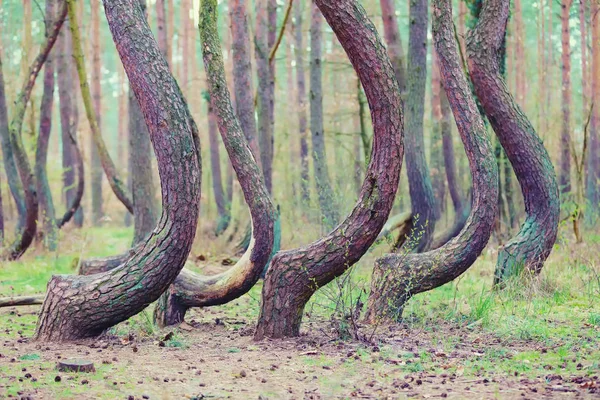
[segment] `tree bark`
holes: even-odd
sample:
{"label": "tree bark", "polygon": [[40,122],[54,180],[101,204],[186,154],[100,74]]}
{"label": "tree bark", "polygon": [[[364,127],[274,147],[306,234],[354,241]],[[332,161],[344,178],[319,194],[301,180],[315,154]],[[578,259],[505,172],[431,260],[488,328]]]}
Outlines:
{"label": "tree bark", "polygon": [[423,122],[427,65],[427,42],[428,20],[427,0],[411,0],[410,5],[409,51],[408,56],[406,109],[406,163],[413,218],[413,227],[412,234],[405,243],[415,252],[422,252],[429,248],[435,228],[435,202],[429,169],[425,159]]}
{"label": "tree bark", "polygon": [[13,152],[24,193],[26,212],[25,224],[14,243],[10,246],[2,257],[11,260],[16,260],[27,250],[35,237],[37,229],[38,207],[37,190],[34,177],[22,139],[22,127],[27,104],[30,98],[35,81],[55,42],[61,27],[66,17],[66,7],[63,5],[55,21],[47,32],[46,40],[42,45],[36,58],[30,67],[24,83],[14,104],[13,115],[9,128],[9,134]]}
{"label": "tree bark", "polygon": [[387,47],[388,54],[391,60],[401,91],[403,95],[406,88],[406,71],[404,58],[405,58],[398,26],[398,22],[396,16],[396,12],[394,0],[380,0],[384,32],[384,37]]}
{"label": "tree bark", "polygon": [[117,49],[147,124],[158,162],[164,206],[161,218],[153,232],[125,263],[108,272],[89,276],[54,276],[49,283],[45,301],[37,324],[36,339],[43,341],[66,341],[99,335],[106,329],[138,313],[162,294],[179,274],[189,254],[196,232],[200,195],[200,160],[189,112],[180,90],[157,46],[138,0],[106,0],[104,4],[107,18]]}
{"label": "tree bark", "polygon": [[110,185],[114,193],[127,209],[131,213],[133,213],[133,203],[124,183],[119,177],[115,166],[103,140],[98,122],[98,116],[94,107],[88,83],[83,52],[75,7],[75,0],[66,0],[69,12],[69,18],[73,49],[73,56],[78,74],[81,93],[91,131],[92,138],[101,160],[101,163]]}
{"label": "tree bark", "polygon": [[[260,133],[261,147],[261,164],[267,188],[270,194],[272,194],[273,182],[274,137],[275,133],[275,75],[276,71],[275,64],[275,52],[277,49],[277,0],[267,0],[267,20],[268,24],[267,41],[267,49],[269,77],[267,91],[267,117],[269,126],[269,130]],[[281,28],[285,29],[285,21]]]}
{"label": "tree bark", "polygon": [[442,118],[441,103],[441,90],[440,74],[438,66],[437,55],[433,46],[431,51],[432,59],[431,90],[431,112],[432,130],[430,142],[431,179],[435,202],[435,214],[436,220],[439,220],[444,212],[446,203],[445,199],[446,189],[444,175],[444,164],[442,152],[443,146],[443,141],[441,131],[441,122]]}
{"label": "tree bark", "polygon": [[600,92],[600,5],[597,0],[591,0],[591,31],[592,53],[592,60],[590,72],[591,78],[591,102],[593,106],[590,128],[590,135],[589,150],[586,185],[587,184],[586,192],[592,215],[597,216],[600,209],[600,188],[599,190],[600,177]]}
{"label": "tree bark", "polygon": [[[43,227],[43,240],[45,248],[50,251],[55,251],[58,243],[58,232],[55,215],[55,211],[51,192],[47,174],[47,160],[48,148],[52,124],[52,113],[55,81],[54,76],[55,70],[54,57],[55,51],[49,54],[45,62],[44,71],[43,92],[40,107],[40,124],[35,156],[35,165],[34,170],[38,196],[39,208],[39,218]],[[50,35],[51,24],[54,20],[55,16],[54,6],[55,0],[48,0],[46,3],[46,35]]]}
{"label": "tree bark", "polygon": [[572,0],[562,0],[561,5],[561,19],[562,33],[561,37],[562,49],[562,119],[561,142],[560,177],[560,190],[563,195],[571,192],[571,153],[570,155],[571,139],[571,63],[570,30],[569,25]]}
{"label": "tree bark", "polygon": [[270,154],[272,153],[272,126],[270,118],[270,85],[271,75],[269,63],[268,27],[267,2],[270,0],[258,0],[256,7],[255,50],[255,55],[257,67],[258,83],[258,95],[257,108],[261,166],[267,187],[270,194],[272,190]]}
{"label": "tree bark", "polygon": [[327,167],[327,161],[324,136],[323,115],[322,70],[322,15],[317,6],[313,3],[311,9],[310,46],[311,51],[310,68],[310,123],[312,143],[312,154],[316,188],[318,195],[322,223],[327,231],[333,229],[340,219],[339,206],[337,206]]}
{"label": "tree bark", "polygon": [[[215,231],[216,236],[221,235],[227,228],[231,220],[231,205],[225,197],[222,180],[218,132],[216,117],[210,102],[210,98],[207,98],[209,144],[211,152],[210,161],[211,161],[212,183],[218,215],[218,219]],[[248,143],[250,142],[247,137]]]}
{"label": "tree bark", "polygon": [[171,55],[169,43],[169,37],[173,37],[169,33],[169,29],[173,29],[173,27],[167,27],[165,0],[157,0],[156,3],[157,32],[157,39],[158,45],[169,66],[172,64]]}
{"label": "tree bark", "polygon": [[[101,81],[102,77],[101,72],[102,65],[101,54],[100,21],[100,0],[91,0],[91,37],[92,59],[91,88],[91,93],[93,105],[93,109],[99,133],[102,131],[102,104]],[[90,141],[91,167],[91,189],[92,211],[92,223],[97,226],[101,224],[102,219],[104,215],[102,190],[103,176],[102,163],[100,153],[94,140]]]}
{"label": "tree bark", "polygon": [[252,151],[255,160],[260,164],[261,160],[260,156],[261,154],[258,142],[258,136],[255,115],[255,111],[253,95],[254,93],[252,81],[251,50],[248,28],[247,0],[231,0],[230,5],[230,13],[232,40],[233,72],[234,90],[235,95],[236,113],[243,131]]}
{"label": "tree bark", "polygon": [[[72,51],[70,31],[66,25],[60,32],[57,42],[58,50],[60,54],[57,59],[57,78],[60,109],[62,152],[63,180],[63,189],[65,196],[67,210],[62,220],[58,222],[59,228],[73,218],[76,226],[81,227],[83,223],[83,213],[80,203],[84,190],[84,171],[83,161],[75,139],[78,116],[76,97],[71,98],[74,91],[72,62]],[[77,184],[74,180],[77,174]],[[65,25],[70,24],[66,20]],[[73,215],[68,214],[71,210]]]}
{"label": "tree bark", "polygon": [[302,29],[303,23],[303,10],[301,1],[297,0],[294,6],[295,21],[294,28],[294,49],[296,65],[297,100],[300,147],[300,166],[301,170],[300,177],[301,199],[305,206],[310,202],[309,178],[309,164],[308,153],[307,130],[306,103],[306,91],[304,61],[304,54],[303,33]]}
{"label": "tree bark", "polygon": [[298,335],[305,305],[315,291],[340,275],[357,261],[368,249],[375,240],[389,215],[397,189],[403,153],[402,137],[403,133],[403,118],[399,87],[390,60],[373,24],[360,4],[353,0],[316,0],[317,5],[344,48],[363,84],[372,113],[374,132],[373,150],[357,204],[348,217],[328,235],[304,248],[280,252],[273,258],[266,276],[262,297],[263,301],[255,336],[257,340],[267,337],[279,338]]}
{"label": "tree bark", "polygon": [[529,121],[506,88],[499,69],[499,57],[509,13],[509,2],[505,0],[488,0],[484,3],[476,28],[470,32],[467,42],[470,75],[477,95],[487,116],[511,163],[519,181],[524,198],[527,217],[518,234],[500,249],[496,271],[495,282],[499,283],[522,268],[533,273],[539,273],[556,240],[560,207],[557,184],[553,166],[545,147]]}
{"label": "tree bark", "polygon": [[485,247],[492,232],[496,213],[498,190],[498,172],[490,139],[464,74],[454,33],[451,0],[433,0],[433,32],[442,80],[466,151],[473,179],[473,206],[470,217],[459,235],[437,250],[419,254],[389,254],[376,261],[367,309],[366,320],[373,323],[379,320],[395,320],[401,317],[403,308],[407,300],[414,295],[440,286],[458,277],[472,265]]}
{"label": "tree bark", "polygon": [[243,191],[246,201],[249,206],[253,223],[252,238],[248,250],[232,268],[221,274],[205,277],[184,269],[158,304],[155,311],[155,319],[160,326],[172,325],[183,321],[187,308],[224,304],[244,294],[253,287],[271,256],[274,242],[274,229],[277,213],[270,198],[259,167],[256,162],[232,106],[226,80],[223,60],[217,26],[217,0],[202,0],[200,12],[200,30],[205,68],[209,85],[210,99],[224,143]]}

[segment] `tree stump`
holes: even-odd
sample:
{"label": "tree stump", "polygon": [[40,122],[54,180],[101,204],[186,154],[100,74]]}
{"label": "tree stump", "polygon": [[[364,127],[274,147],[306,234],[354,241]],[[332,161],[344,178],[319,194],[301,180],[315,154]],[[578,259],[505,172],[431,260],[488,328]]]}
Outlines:
{"label": "tree stump", "polygon": [[80,359],[67,359],[57,363],[57,369],[62,372],[95,372],[95,368],[93,363],[89,361]]}

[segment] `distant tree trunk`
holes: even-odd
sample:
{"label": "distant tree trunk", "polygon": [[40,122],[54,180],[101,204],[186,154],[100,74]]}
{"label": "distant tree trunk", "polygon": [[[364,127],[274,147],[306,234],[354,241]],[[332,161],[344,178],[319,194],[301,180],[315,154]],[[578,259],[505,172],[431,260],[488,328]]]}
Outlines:
{"label": "distant tree trunk", "polygon": [[277,0],[267,0],[267,19],[268,23],[267,42],[267,51],[269,74],[269,78],[267,91],[268,95],[268,102],[267,113],[269,128],[264,134],[259,136],[261,139],[261,164],[267,188],[272,195],[273,179],[274,140],[275,134],[275,75],[276,71],[275,64],[275,59],[271,57],[271,52],[274,48],[276,44],[277,32]]}
{"label": "distant tree trunk", "polygon": [[403,94],[406,89],[406,77],[405,58],[398,26],[395,7],[394,0],[380,0],[380,4],[382,15],[385,42],[387,46],[387,50],[393,66],[402,94]]}
{"label": "distant tree trunk", "polygon": [[[125,88],[127,81],[124,71],[120,65],[118,67],[118,126],[117,137],[117,165],[120,171],[123,171],[127,169],[128,159],[126,152],[128,149],[127,144],[129,140],[128,137],[128,131],[127,127],[128,121],[127,117],[128,109],[128,92]],[[131,216],[128,212],[126,215]]]}
{"label": "distant tree trunk", "polygon": [[[77,118],[77,97],[73,96],[75,84],[73,84],[72,51],[70,32],[68,28],[69,21],[65,21],[65,26],[60,32],[57,44],[59,53],[57,65],[57,78],[60,109],[62,151],[63,183],[63,191],[65,195],[65,201],[68,209],[73,205],[76,198],[75,178],[77,170],[80,166],[83,172],[83,162],[79,156],[80,165],[76,161],[79,151],[72,139],[76,136]],[[83,211],[79,205],[75,211],[74,220],[76,226],[81,227],[83,223]],[[81,180],[82,186],[84,177],[82,175]]]}
{"label": "distant tree trunk", "polygon": [[582,108],[584,116],[588,112],[589,108],[588,105],[591,95],[589,92],[590,84],[589,86],[590,81],[588,59],[588,43],[587,38],[588,34],[586,20],[587,0],[579,0],[579,23],[581,43],[580,41],[581,54],[582,88]]}
{"label": "distant tree trunk", "polygon": [[360,124],[360,134],[365,160],[369,160],[371,152],[371,147],[370,140],[369,136],[367,132],[367,128],[365,120],[365,110],[367,106],[364,96],[361,82],[357,75],[357,94],[358,112],[358,116]]}
{"label": "distant tree trunk", "polygon": [[524,46],[525,40],[523,16],[522,4],[522,0],[514,0],[514,11],[513,9],[515,32],[515,45],[516,61],[515,65],[516,85],[516,100],[520,107],[524,109],[525,105],[526,91],[526,77],[525,73],[526,59]]}
{"label": "distant tree trunk", "polygon": [[129,212],[133,213],[133,203],[124,183],[118,176],[115,166],[103,140],[97,118],[98,118],[97,111],[93,107],[100,105],[97,101],[92,104],[92,100],[86,74],[84,56],[82,48],[75,7],[75,0],[66,0],[68,5],[70,25],[73,49],[73,54],[79,78],[80,88],[93,141],[100,157],[101,163],[110,185],[114,193],[127,209]]}
{"label": "distant tree trunk", "polygon": [[256,6],[255,45],[255,55],[257,67],[258,83],[258,100],[257,105],[258,125],[261,165],[267,187],[270,194],[272,190],[271,173],[270,169],[271,165],[269,159],[271,150],[271,143],[273,132],[270,117],[270,85],[271,75],[269,63],[268,26],[267,3],[270,0],[258,0]]}
{"label": "distant tree trunk", "polygon": [[[247,0],[231,0],[230,5],[230,13],[232,40],[233,72],[234,90],[235,95],[236,113],[243,131],[253,153],[255,159],[261,166],[261,154],[258,142],[258,138],[255,114],[254,99],[253,97],[254,93],[252,81],[251,48],[248,29]],[[216,124],[214,128],[216,134]]]}
{"label": "distant tree trunk", "polygon": [[523,193],[527,217],[518,234],[500,249],[496,271],[495,282],[499,283],[522,268],[533,273],[539,273],[555,242],[557,233],[560,208],[557,185],[553,166],[544,146],[531,124],[507,90],[501,76],[499,63],[503,39],[509,14],[509,2],[505,0],[487,0],[484,4],[476,27],[471,32],[467,41],[470,74],[479,100],[514,169]]}
{"label": "distant tree trunk", "polygon": [[458,181],[452,135],[451,137],[453,119],[452,112],[448,98],[446,94],[446,89],[442,87],[440,91],[440,105],[442,117],[440,130],[441,130],[444,164],[448,189],[453,206],[455,214],[454,222],[449,228],[435,235],[432,242],[431,248],[436,249],[442,246],[460,233],[464,226],[470,213],[470,207],[466,206],[460,193],[461,189]]}
{"label": "distant tree trunk", "polygon": [[122,265],[108,272],[89,276],[54,276],[49,283],[45,300],[40,313],[35,336],[38,341],[67,341],[96,336],[112,326],[140,312],[163,293],[179,274],[189,254],[196,232],[200,195],[200,161],[189,113],[181,92],[169,71],[167,63],[157,47],[138,0],[111,0],[104,3],[108,22],[118,51],[130,81],[131,88],[138,100],[150,133],[160,172],[164,206],[162,217],[149,238]]}
{"label": "distant tree trunk", "polygon": [[316,3],[347,53],[364,87],[372,112],[374,131],[373,151],[357,204],[345,221],[341,222],[330,234],[304,248],[280,252],[273,258],[266,276],[262,296],[262,306],[255,335],[257,341],[266,337],[278,338],[298,335],[305,305],[316,290],[340,275],[351,266],[365,253],[375,240],[389,215],[396,194],[403,153],[402,139],[403,123],[400,90],[384,46],[374,26],[359,3],[353,0],[316,0]]}
{"label": "distant tree trunk", "polygon": [[416,252],[422,252],[429,248],[435,228],[435,201],[429,171],[425,157],[423,124],[427,63],[428,0],[410,0],[410,18],[409,45],[407,77],[407,92],[405,104],[406,118],[406,151],[405,155],[412,209],[412,234],[405,243]]}
{"label": "distant tree trunk", "polygon": [[169,43],[169,37],[170,37],[168,29],[173,29],[167,26],[165,0],[157,0],[156,3],[157,32],[157,39],[158,45],[169,66],[171,66],[171,55]]}
{"label": "distant tree trunk", "polygon": [[591,24],[592,60],[590,72],[591,80],[591,91],[593,108],[590,126],[590,136],[589,151],[587,173],[587,196],[590,206],[592,215],[597,215],[600,209],[600,191],[599,187],[600,179],[600,140],[599,136],[600,126],[600,5],[597,0],[592,0],[591,5]]}
{"label": "distant tree trunk", "polygon": [[232,268],[221,274],[205,277],[184,269],[158,304],[155,313],[155,320],[162,326],[175,324],[183,321],[186,310],[191,307],[209,306],[227,303],[245,293],[253,287],[271,256],[274,242],[274,230],[277,213],[268,193],[259,167],[255,161],[242,129],[231,104],[230,96],[226,81],[223,60],[217,26],[217,0],[202,0],[201,5],[199,26],[205,67],[210,95],[210,101],[215,113],[222,139],[228,152],[251,213],[253,226],[252,237],[248,250]]}
{"label": "distant tree trunk", "polygon": [[376,261],[367,309],[366,320],[372,323],[382,320],[398,320],[401,316],[405,303],[415,294],[430,290],[453,280],[467,270],[475,261],[486,246],[492,232],[497,203],[498,189],[498,172],[495,164],[492,144],[466,79],[464,75],[455,38],[452,17],[452,0],[433,0],[433,33],[443,83],[451,106],[456,118],[458,129],[466,151],[473,179],[473,208],[467,223],[459,235],[437,250],[418,254],[389,254]]}
{"label": "distant tree trunk", "polygon": [[[39,218],[43,227],[43,236],[44,246],[50,251],[56,251],[58,239],[58,232],[56,223],[54,206],[47,174],[47,159],[49,142],[52,125],[52,117],[55,81],[54,76],[55,71],[54,56],[57,52],[55,51],[49,54],[45,63],[44,70],[43,93],[40,108],[40,124],[35,156],[35,165],[34,170],[37,187],[39,206]],[[46,36],[50,35],[51,24],[54,20],[55,16],[54,6],[55,0],[47,0],[46,5]]]}
{"label": "distant tree trunk", "polygon": [[153,179],[154,174],[152,162],[153,154],[148,129],[138,102],[133,93],[129,93],[129,156],[130,170],[132,174],[132,196],[134,211],[133,215],[134,219],[134,229],[133,246],[143,241],[152,231],[156,225],[158,214],[158,209],[155,198],[155,187]]}
{"label": "distant tree trunk", "polygon": [[323,226],[329,231],[339,222],[340,217],[339,208],[336,203],[328,171],[324,137],[323,114],[322,69],[322,15],[317,6],[313,3],[311,10],[310,47],[311,51],[310,56],[310,121],[312,144],[312,154],[316,188],[318,195]]}
{"label": "distant tree trunk", "polygon": [[182,57],[181,64],[181,75],[180,77],[181,85],[184,95],[188,92],[189,72],[189,63],[190,59],[188,51],[189,51],[189,43],[190,39],[188,30],[190,6],[193,6],[193,2],[182,1],[180,4],[180,16],[181,20],[179,28],[179,40],[181,48],[181,53]]}
{"label": "distant tree trunk", "polygon": [[[93,107],[97,125],[100,132],[102,131],[102,103],[101,84],[102,74],[101,70],[102,66],[101,54],[100,19],[100,0],[91,0],[91,33],[92,57],[91,91]],[[90,152],[91,156],[91,186],[92,208],[92,221],[94,225],[99,225],[104,215],[102,190],[103,176],[102,164],[96,143],[92,139]]]}
{"label": "distant tree trunk", "polygon": [[2,63],[0,54],[0,143],[2,150],[3,160],[9,188],[16,206],[18,218],[17,225],[17,235],[21,230],[25,223],[26,212],[25,202],[22,185],[20,181],[14,155],[10,137],[9,124],[4,79],[2,71]]}
{"label": "distant tree trunk", "polygon": [[300,163],[301,170],[300,177],[301,197],[302,201],[305,205],[309,203],[310,198],[309,183],[309,165],[308,154],[307,131],[306,102],[306,87],[305,82],[304,59],[303,30],[302,31],[303,16],[302,14],[303,10],[301,0],[296,0],[294,7],[295,19],[294,29],[295,45],[294,49],[296,65],[297,101],[300,141]]}
{"label": "distant tree trunk", "polygon": [[[215,231],[215,234],[218,236],[224,232],[229,225],[231,218],[231,205],[226,198],[223,189],[220,156],[219,143],[216,118],[209,98],[207,98],[208,118],[208,126],[211,168],[212,176],[212,183],[215,200],[219,217]],[[246,138],[249,144],[251,142]],[[241,118],[240,123],[241,126]]]}
{"label": "distant tree trunk", "polygon": [[430,161],[432,166],[431,173],[431,179],[435,202],[435,214],[436,220],[439,220],[445,211],[445,197],[446,189],[444,175],[444,166],[442,156],[443,141],[441,133],[441,122],[442,118],[440,92],[442,91],[441,87],[437,56],[434,48],[432,46],[432,59],[431,90],[432,133],[430,140]]}
{"label": "distant tree trunk", "polygon": [[560,178],[560,188],[562,194],[567,194],[571,192],[571,154],[570,150],[571,144],[571,66],[570,28],[569,25],[572,0],[562,0],[561,5],[561,17],[562,33],[561,37],[562,47],[562,120],[561,143]]}

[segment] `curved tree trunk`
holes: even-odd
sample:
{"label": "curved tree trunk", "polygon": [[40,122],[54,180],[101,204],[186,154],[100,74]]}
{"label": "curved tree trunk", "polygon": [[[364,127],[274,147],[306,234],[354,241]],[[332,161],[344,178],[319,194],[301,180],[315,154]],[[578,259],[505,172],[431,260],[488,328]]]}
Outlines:
{"label": "curved tree trunk", "polygon": [[24,146],[22,138],[22,126],[27,104],[30,98],[35,81],[55,42],[66,16],[66,7],[64,3],[56,20],[47,31],[46,39],[40,48],[39,53],[30,68],[24,84],[14,104],[13,111],[13,117],[10,124],[9,131],[15,159],[25,196],[25,201],[27,213],[24,228],[15,241],[4,256],[10,260],[16,260],[27,250],[35,237],[37,229],[38,208],[37,191],[33,171],[30,165]]}
{"label": "curved tree trunk", "polygon": [[411,235],[403,242],[416,252],[422,252],[429,248],[435,228],[435,201],[428,167],[425,158],[423,122],[427,65],[427,43],[428,17],[427,0],[410,0],[410,24],[407,80],[407,92],[405,109],[406,113],[406,164],[411,202],[413,230]]}
{"label": "curved tree trunk", "polygon": [[196,231],[200,196],[200,164],[190,116],[181,92],[169,71],[167,63],[157,46],[138,0],[106,0],[104,4],[107,18],[116,46],[148,127],[158,162],[164,206],[161,218],[153,232],[124,264],[108,272],[89,276],[55,276],[51,279],[37,325],[36,338],[43,341],[65,341],[96,336],[108,328],[138,313],[162,294],[179,274],[189,254]]}
{"label": "curved tree trunk", "polygon": [[[44,76],[43,93],[40,108],[40,125],[35,156],[35,165],[34,169],[38,195],[39,207],[39,215],[43,228],[43,238],[44,246],[50,251],[55,251],[57,247],[58,231],[55,216],[55,211],[51,192],[47,174],[47,158],[49,141],[52,125],[52,113],[55,81],[54,78],[55,66],[52,51],[48,56],[44,68]],[[48,0],[46,3],[46,22],[47,30],[50,30],[50,24],[54,19],[54,6],[55,0]],[[47,35],[51,32],[47,31]]]}
{"label": "curved tree trunk", "polygon": [[309,165],[308,152],[307,129],[306,104],[306,91],[304,61],[303,28],[303,8],[300,0],[296,0],[294,7],[295,20],[294,29],[294,49],[296,65],[297,103],[300,146],[300,165],[301,171],[300,176],[301,198],[304,205],[308,205],[310,200],[309,179]]}
{"label": "curved tree trunk", "polygon": [[[66,25],[60,32],[57,42],[57,49],[60,53],[57,59],[57,79],[60,108],[63,177],[63,188],[68,211],[76,204],[75,214],[68,218],[74,217],[74,221],[77,226],[81,227],[83,223],[83,212],[80,205],[81,199],[77,200],[80,188],[82,196],[84,179],[82,158],[75,141],[76,129],[78,116],[76,99],[71,98],[74,89],[72,63],[72,51],[70,31]],[[75,175],[81,171],[76,189],[75,187]],[[66,20],[65,25],[70,24]]]}
{"label": "curved tree trunk", "polygon": [[470,75],[478,98],[512,165],[520,184],[524,198],[527,217],[518,234],[500,249],[495,278],[496,283],[503,281],[506,277],[516,273],[521,269],[529,270],[533,273],[539,273],[556,240],[560,207],[557,184],[553,166],[545,148],[530,122],[509,93],[501,76],[499,65],[499,57],[509,13],[509,0],[487,0],[484,4],[476,27],[471,31],[467,40],[467,46]]}
{"label": "curved tree trunk", "polygon": [[317,6],[313,3],[311,7],[310,51],[310,121],[312,144],[313,167],[315,176],[316,189],[318,194],[322,222],[327,232],[336,226],[340,218],[339,208],[336,203],[328,171],[324,137],[323,114],[322,69],[322,15]]}
{"label": "curved tree trunk", "polygon": [[84,57],[78,25],[75,0],[65,0],[68,6],[73,50],[73,56],[78,74],[82,98],[90,127],[92,138],[99,155],[102,166],[109,182],[110,186],[114,193],[127,209],[131,213],[133,213],[133,203],[124,183],[118,176],[116,168],[107,149],[101,134],[97,115],[93,103],[88,83]]}
{"label": "curved tree trunk", "polygon": [[263,301],[254,339],[269,337],[279,338],[298,335],[305,305],[315,291],[343,273],[365,253],[375,240],[389,215],[397,189],[403,153],[402,137],[403,129],[402,107],[399,88],[390,60],[373,24],[368,18],[362,6],[356,0],[316,0],[316,3],[347,53],[363,84],[372,113],[374,132],[373,150],[357,204],[348,217],[329,234],[321,239],[303,248],[280,252],[273,258],[266,276],[262,297]]}
{"label": "curved tree trunk", "polygon": [[465,148],[473,178],[473,207],[470,217],[459,235],[437,250],[418,254],[389,254],[377,260],[374,270],[367,310],[366,320],[372,323],[380,319],[395,320],[401,317],[403,308],[407,300],[415,294],[430,290],[453,280],[467,270],[475,261],[487,244],[492,231],[497,210],[498,183],[498,173],[491,142],[463,71],[454,32],[451,0],[433,0],[433,30],[435,46],[438,54],[441,77]]}
{"label": "curved tree trunk", "polygon": [[2,149],[3,159],[8,185],[12,196],[16,206],[18,216],[17,229],[17,235],[25,224],[26,209],[22,186],[20,181],[14,156],[10,136],[8,115],[4,79],[2,69],[2,57],[0,54],[0,144]]}
{"label": "curved tree trunk", "polygon": [[247,251],[233,267],[224,273],[208,277],[204,277],[187,270],[182,271],[155,309],[155,319],[160,326],[172,325],[183,321],[187,308],[224,304],[244,294],[253,287],[270,258],[274,243],[274,230],[277,213],[271,201],[259,167],[256,163],[243,131],[232,107],[226,79],[217,26],[217,0],[203,0],[201,4],[199,25],[202,44],[204,62],[208,80],[211,104],[214,109],[221,135],[250,209],[253,224],[252,238]]}

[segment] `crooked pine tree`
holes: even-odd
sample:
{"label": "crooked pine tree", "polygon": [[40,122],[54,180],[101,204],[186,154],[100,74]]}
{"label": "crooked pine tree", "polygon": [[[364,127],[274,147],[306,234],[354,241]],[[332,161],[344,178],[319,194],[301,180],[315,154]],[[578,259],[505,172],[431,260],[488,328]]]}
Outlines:
{"label": "crooked pine tree", "polygon": [[413,295],[433,289],[453,280],[467,270],[476,260],[487,244],[493,229],[495,216],[497,212],[498,183],[498,171],[490,139],[463,71],[453,28],[451,0],[433,0],[433,35],[438,58],[442,82],[456,121],[469,163],[473,182],[473,207],[465,225],[458,235],[436,250],[417,254],[389,254],[377,260],[374,268],[370,294],[365,319],[372,323],[382,320],[396,320],[400,318],[405,304]]}

